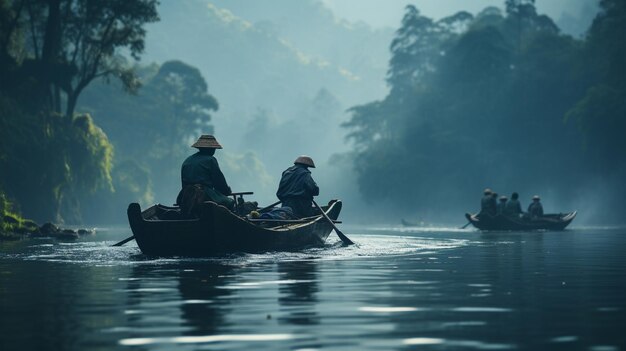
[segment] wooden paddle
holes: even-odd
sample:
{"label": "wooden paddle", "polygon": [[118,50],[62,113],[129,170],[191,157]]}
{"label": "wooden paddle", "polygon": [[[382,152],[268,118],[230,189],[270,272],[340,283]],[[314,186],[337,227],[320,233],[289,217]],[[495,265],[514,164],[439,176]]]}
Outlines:
{"label": "wooden paddle", "polygon": [[460,229],[464,229],[473,222],[471,220],[472,217],[473,216],[468,213],[465,214],[465,215],[468,221],[464,226],[460,227]]}
{"label": "wooden paddle", "polygon": [[114,247],[121,246],[130,241],[136,238],[133,237],[135,236],[131,236],[117,243],[112,245]]}
{"label": "wooden paddle", "polygon": [[320,206],[314,201],[316,200],[312,200],[312,201],[316,208],[320,211],[322,215],[333,228],[339,237],[345,245],[353,245],[354,243],[338,229],[331,219],[330,219]]}

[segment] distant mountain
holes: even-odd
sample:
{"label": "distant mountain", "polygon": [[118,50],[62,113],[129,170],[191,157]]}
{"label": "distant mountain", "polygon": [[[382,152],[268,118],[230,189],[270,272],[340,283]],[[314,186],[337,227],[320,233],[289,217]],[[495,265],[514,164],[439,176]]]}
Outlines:
{"label": "distant mountain", "polygon": [[[163,1],[159,9],[162,21],[149,27],[145,60],[161,62],[172,59],[179,59],[199,68],[210,86],[210,92],[219,100],[220,108],[214,121],[217,133],[228,138],[225,142],[232,145],[232,140],[240,141],[245,132],[242,128],[254,119],[259,109],[268,111],[281,123],[300,118],[303,110],[308,110],[321,90],[335,97],[339,104],[339,111],[354,105],[384,96],[387,91],[384,80],[387,64],[388,46],[393,34],[391,30],[385,32],[375,31],[363,25],[351,27],[348,23],[335,20],[331,13],[318,1],[219,1],[197,0],[181,1]],[[247,147],[243,142],[236,147],[244,151]],[[336,121],[337,130],[341,121]],[[245,16],[253,17],[250,21]]]}
{"label": "distant mountain", "polygon": [[[384,78],[388,65],[389,54],[388,50],[393,34],[393,28],[374,30],[363,22],[352,23],[339,19],[320,0],[282,0],[260,1],[234,0],[212,0],[217,6],[227,9],[241,17],[253,22],[256,27],[271,32],[276,36],[284,39],[311,57],[327,61],[334,65],[345,68],[356,75],[367,81],[371,81],[380,87],[384,86]],[[401,25],[399,17],[395,26]]]}

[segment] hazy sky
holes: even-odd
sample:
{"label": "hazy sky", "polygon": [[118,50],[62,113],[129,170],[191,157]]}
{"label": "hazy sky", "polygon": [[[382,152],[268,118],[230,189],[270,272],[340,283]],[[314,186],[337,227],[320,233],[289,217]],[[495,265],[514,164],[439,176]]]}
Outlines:
{"label": "hazy sky", "polygon": [[[363,21],[375,27],[388,26],[396,28],[399,24],[407,4],[414,4],[425,16],[437,19],[446,16],[451,15],[460,10],[465,10],[475,14],[486,7],[491,6],[503,7],[504,0],[386,0],[322,0],[337,16],[352,21]],[[548,14],[553,20],[558,20],[563,12],[567,12],[576,18],[585,4],[597,4],[598,0],[537,0],[536,5],[538,12]]]}

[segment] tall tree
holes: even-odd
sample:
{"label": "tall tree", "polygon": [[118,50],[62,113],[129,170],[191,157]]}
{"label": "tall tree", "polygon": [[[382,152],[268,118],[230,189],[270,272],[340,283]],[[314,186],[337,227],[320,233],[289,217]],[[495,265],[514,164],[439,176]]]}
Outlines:
{"label": "tall tree", "polygon": [[431,71],[435,69],[435,61],[439,53],[438,46],[439,42],[437,37],[440,33],[441,29],[432,19],[422,16],[417,8],[412,5],[407,5],[401,27],[396,31],[396,35],[391,44],[390,48],[392,55],[387,76],[387,81],[392,89],[403,91],[412,89],[416,81]]}
{"label": "tall tree", "polygon": [[127,91],[134,92],[140,86],[133,71],[121,54],[122,51],[128,52],[136,61],[144,50],[145,24],[159,20],[156,8],[158,0],[29,0],[25,14],[27,18],[32,56],[36,62],[38,76],[46,94],[50,110],[61,112],[62,93],[65,100],[65,116],[72,118],[80,93],[95,79],[101,77],[119,79]]}
{"label": "tall tree", "polygon": [[218,110],[218,101],[208,93],[208,86],[200,71],[196,68],[180,61],[168,61],[161,66],[157,74],[150,82],[150,93],[153,93],[155,98],[170,102],[168,111],[161,111],[164,115],[161,123],[165,123],[170,136],[167,141],[170,146],[179,144],[199,131],[211,133],[213,129],[210,124],[211,112]]}

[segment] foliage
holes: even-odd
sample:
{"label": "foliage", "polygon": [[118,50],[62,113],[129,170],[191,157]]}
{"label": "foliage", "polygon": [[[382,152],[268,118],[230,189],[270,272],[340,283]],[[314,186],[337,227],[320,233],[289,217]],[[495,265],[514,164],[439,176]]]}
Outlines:
{"label": "foliage", "polygon": [[[21,237],[15,234],[15,232],[23,228],[23,223],[29,222],[34,223],[32,221],[22,218],[20,214],[15,212],[11,203],[0,188],[0,240],[7,239],[18,239]],[[10,221],[6,220],[8,218],[12,219]]]}
{"label": "foliage", "polygon": [[112,147],[103,131],[92,123],[91,117],[85,115],[76,117],[71,123],[60,114],[35,114],[25,113],[15,101],[0,96],[0,123],[4,128],[0,128],[1,149],[0,168],[4,170],[0,175],[0,183],[6,190],[8,195],[19,203],[22,211],[39,220],[46,221],[65,218],[74,221],[80,219],[75,193],[93,193],[99,189],[111,189]]}
{"label": "foliage", "polygon": [[[608,174],[626,174],[626,154],[622,135],[626,127],[626,102],[624,76],[626,20],[623,0],[606,0],[601,3],[603,10],[597,17],[584,41],[561,35],[551,19],[536,12],[533,0],[506,0],[506,15],[491,7],[473,17],[462,14],[437,21],[423,17],[415,7],[409,6],[392,43],[388,77],[390,92],[385,99],[350,108],[351,120],[344,124],[356,148],[354,158],[362,195],[429,213],[445,210],[466,211],[475,207],[474,203],[449,202],[450,198],[469,198],[486,186],[529,194],[549,190],[555,201],[573,199],[572,187],[592,186],[585,180]],[[452,18],[460,20],[461,25],[450,26]],[[618,192],[613,199],[626,195]]]}
{"label": "foliage", "polygon": [[124,50],[137,60],[144,48],[145,29],[143,24],[159,20],[156,10],[157,0],[117,0],[103,1],[81,0],[6,0],[2,10],[4,20],[2,41],[4,52],[8,52],[8,43],[14,41],[19,32],[23,41],[23,58],[26,62],[24,66],[37,81],[38,89],[34,91],[39,94],[50,111],[61,112],[62,99],[65,99],[65,115],[71,119],[78,99],[85,87],[98,77],[115,78],[119,79],[127,90],[133,92],[138,88],[138,82],[133,71],[129,69],[125,58],[119,54]]}
{"label": "foliage", "polygon": [[[156,12],[156,0],[125,0],[103,1],[79,0],[0,0],[0,133],[0,184],[15,203],[16,207],[34,218],[46,221],[67,219],[73,221],[80,220],[80,200],[86,194],[112,190],[113,148],[103,130],[95,125],[90,115],[74,115],[74,108],[79,96],[93,79],[119,78],[123,88],[135,92],[139,85],[134,72],[120,55],[122,51],[137,59],[143,50],[145,33],[143,25],[158,19]],[[65,111],[61,111],[61,104],[65,104]]]}
{"label": "foliage", "polygon": [[[193,150],[189,146],[192,140],[200,134],[212,133],[211,113],[218,109],[218,102],[208,91],[208,85],[197,68],[179,61],[169,61],[160,65],[138,66],[134,68],[142,82],[143,87],[135,96],[125,95],[117,85],[99,81],[86,89],[79,108],[99,117],[98,124],[103,128],[115,147],[116,156],[112,163],[112,182],[115,189],[114,193],[98,192],[94,199],[86,195],[83,200],[89,220],[108,221],[119,220],[119,209],[127,206],[129,202],[139,202],[145,205],[152,203],[156,197],[174,199],[180,185],[180,165],[186,156]],[[95,201],[99,206],[89,205]]]}

